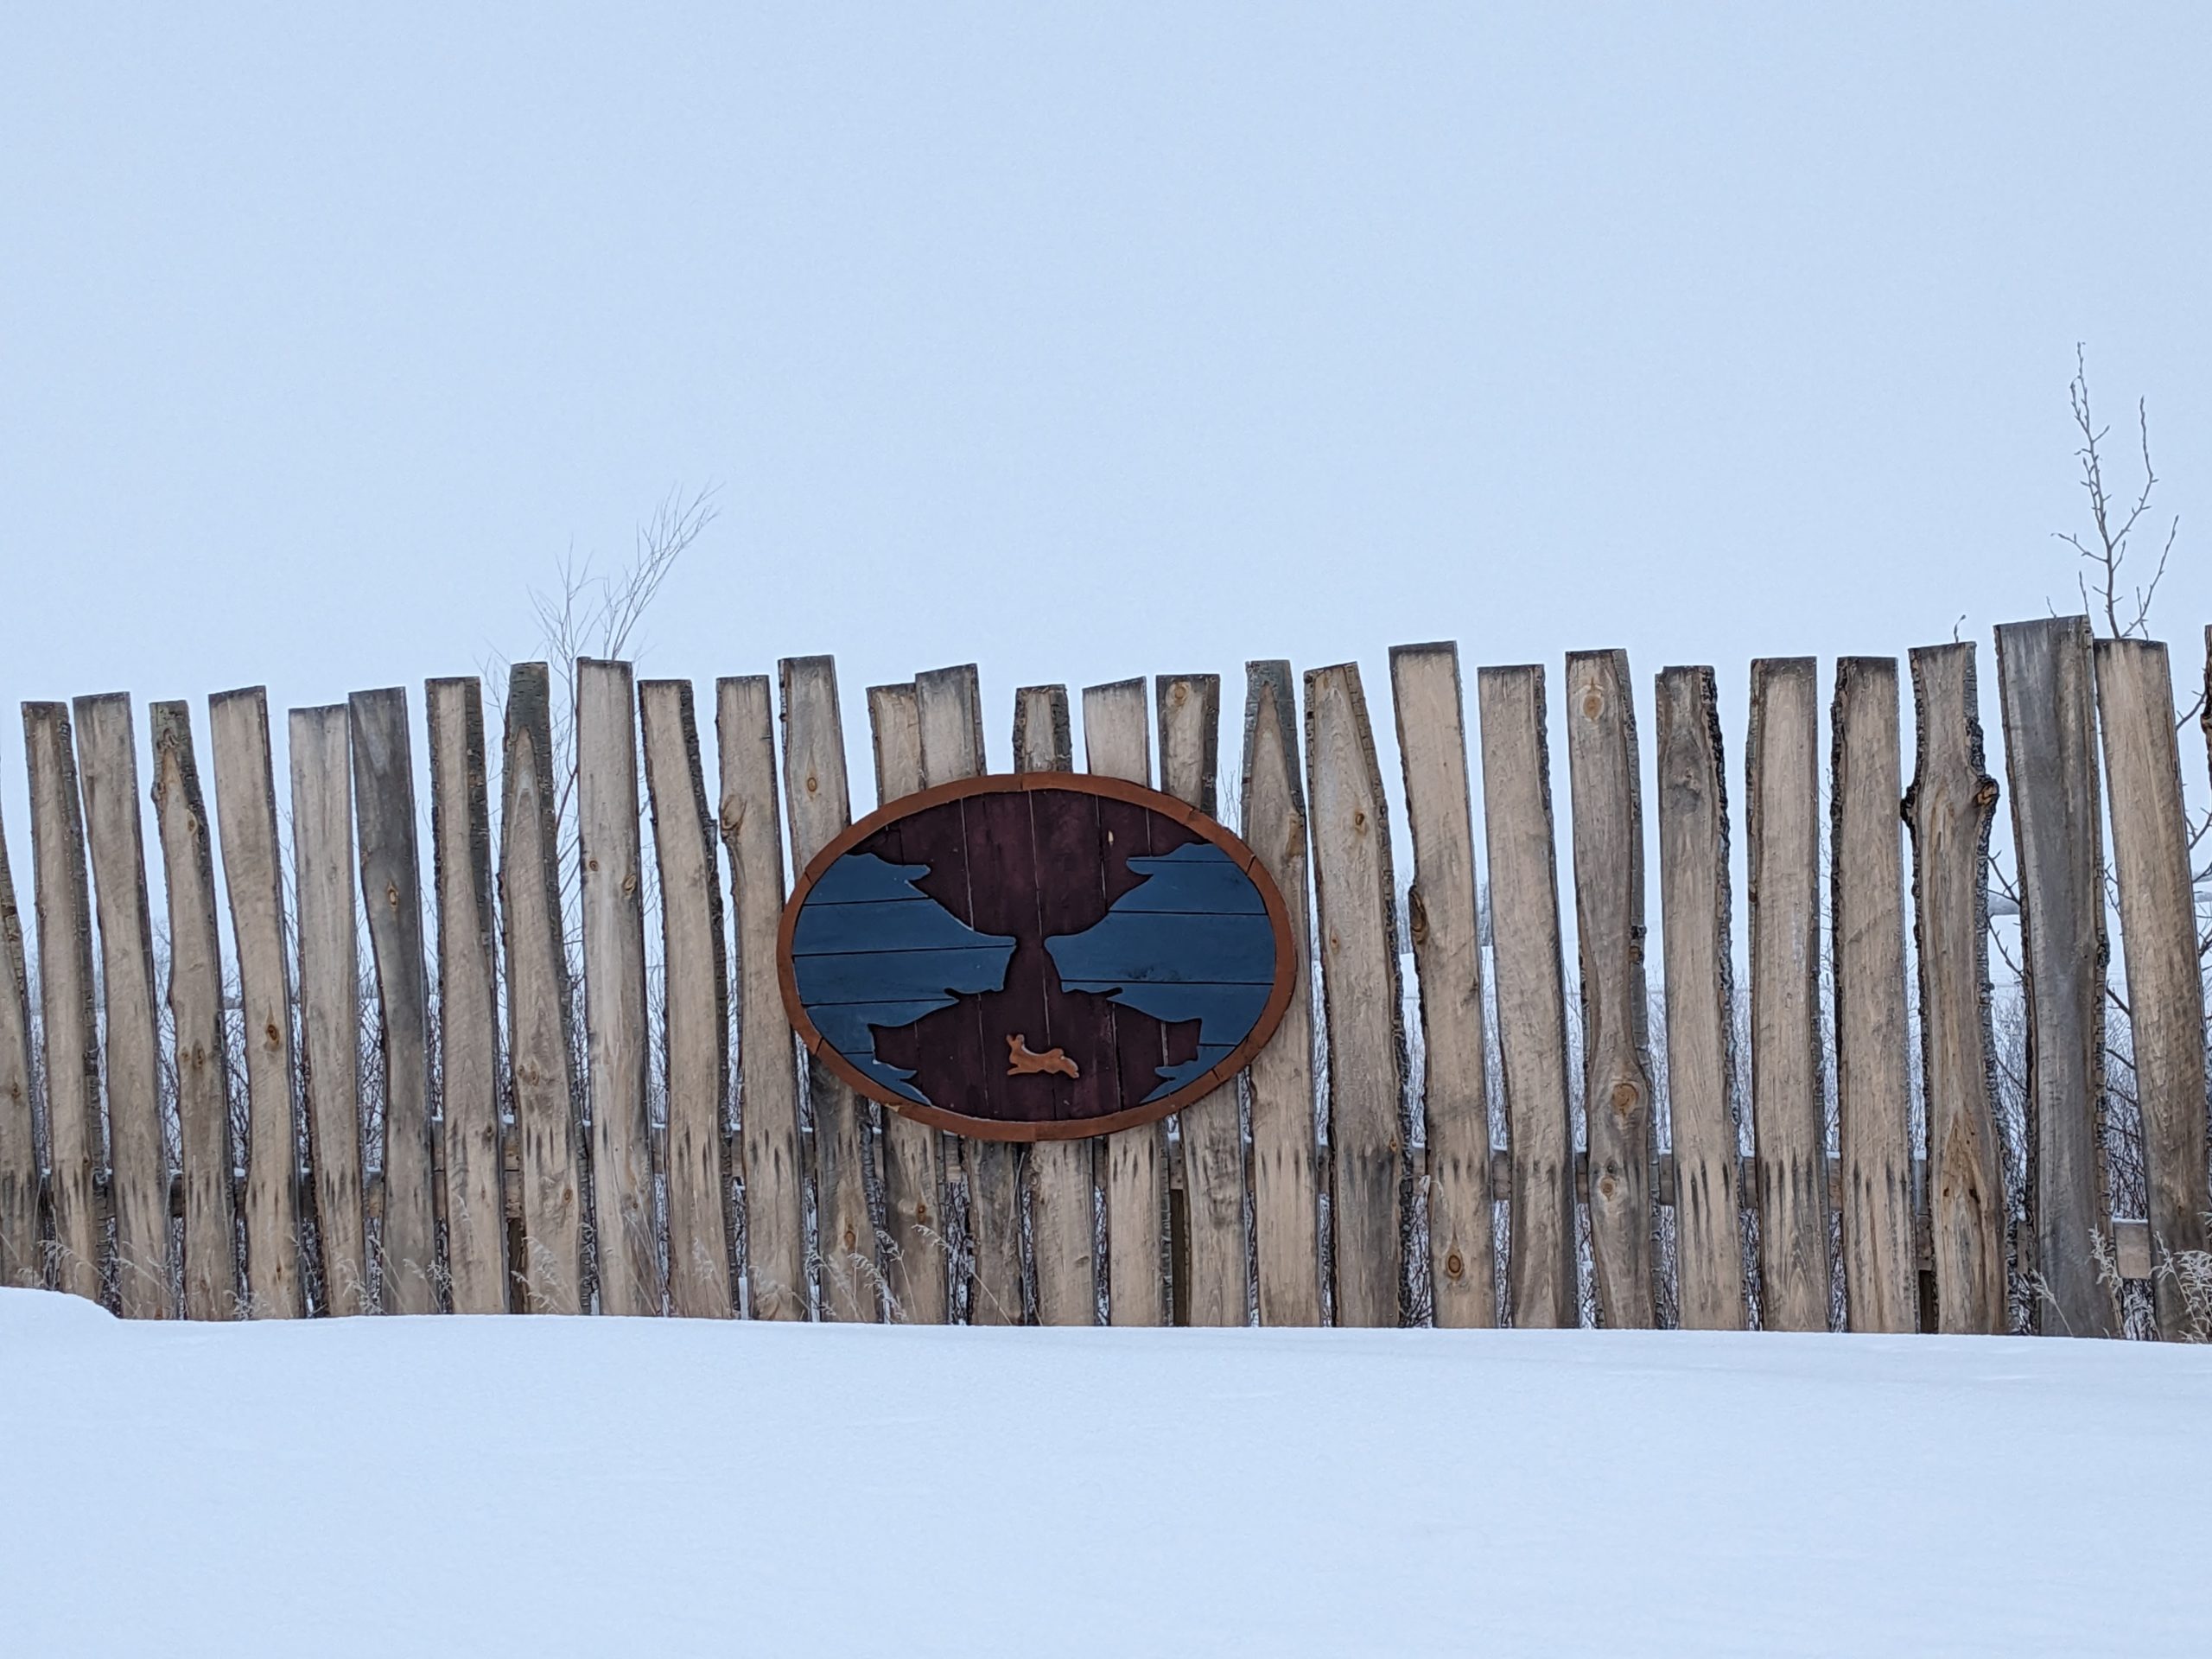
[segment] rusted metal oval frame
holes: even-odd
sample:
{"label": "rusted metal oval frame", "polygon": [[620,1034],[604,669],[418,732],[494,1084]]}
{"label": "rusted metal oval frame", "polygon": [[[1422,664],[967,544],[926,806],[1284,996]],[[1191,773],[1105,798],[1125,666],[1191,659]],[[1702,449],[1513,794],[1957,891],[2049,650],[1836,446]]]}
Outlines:
{"label": "rusted metal oval frame", "polygon": [[[927,788],[893,801],[855,823],[821,849],[801,873],[783,912],[778,931],[777,973],[787,1017],[810,1054],[857,1092],[918,1122],[975,1139],[1014,1142],[1073,1140],[1100,1136],[1163,1119],[1235,1077],[1274,1033],[1295,990],[1299,963],[1285,901],[1257,855],[1230,830],[1175,798],[1134,783],[1087,773],[1031,772],[978,776]],[[939,804],[978,795],[1067,791],[1134,804],[1170,819],[1222,849],[1252,882],[1262,899],[1275,939],[1275,976],[1268,998],[1251,1031],[1223,1060],[1166,1097],[1112,1114],[1069,1120],[1014,1122],[979,1118],[906,1099],[865,1075],[822,1035],[798,997],[791,948],[799,910],[828,867],[885,826]]]}

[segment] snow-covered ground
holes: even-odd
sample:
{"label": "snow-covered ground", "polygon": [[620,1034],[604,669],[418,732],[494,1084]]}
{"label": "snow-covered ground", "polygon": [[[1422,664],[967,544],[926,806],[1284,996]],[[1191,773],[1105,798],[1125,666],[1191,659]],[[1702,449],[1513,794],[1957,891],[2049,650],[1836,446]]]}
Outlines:
{"label": "snow-covered ground", "polygon": [[128,1325],[60,1295],[0,1291],[0,1649],[28,1655],[931,1655],[2201,1654],[2212,1648],[2212,1351],[2142,1344],[1602,1333],[992,1332],[532,1319],[338,1320],[231,1326]]}

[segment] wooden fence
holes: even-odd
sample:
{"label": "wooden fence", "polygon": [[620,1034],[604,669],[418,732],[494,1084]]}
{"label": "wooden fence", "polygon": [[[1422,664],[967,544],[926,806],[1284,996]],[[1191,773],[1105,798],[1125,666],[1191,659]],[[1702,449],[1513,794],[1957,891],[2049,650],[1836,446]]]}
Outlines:
{"label": "wooden fence", "polygon": [[[149,912],[137,734],[127,696],[25,704],[35,936],[26,933],[0,842],[0,1282],[55,1285],[137,1317],[523,1311],[1006,1323],[1652,1325],[1768,1329],[2118,1333],[2124,1281],[2150,1281],[2163,1334],[2199,1327],[2208,1199],[2205,1003],[2167,650],[2069,618],[1999,628],[1996,654],[2024,957],[2024,1112],[2008,1160],[1993,1049],[1987,850],[2000,790],[1986,771],[1972,643],[1912,652],[1913,775],[1904,783],[1898,663],[1847,658],[1834,669],[1825,815],[1816,663],[1754,663],[1740,818],[1732,817],[1713,671],[1668,667],[1654,687],[1656,800],[1644,802],[1635,683],[1622,652],[1572,653],[1563,679],[1569,835],[1556,836],[1544,668],[1479,669],[1473,749],[1455,647],[1399,647],[1389,671],[1414,870],[1402,890],[1365,687],[1351,664],[1294,677],[1281,661],[1249,666],[1235,818],[1315,944],[1283,1027],[1241,1079],[1162,1125],[1031,1147],[960,1141],[873,1107],[798,1053],[779,999],[772,950],[787,878],[851,820],[842,707],[829,658],[715,683],[714,797],[691,686],[598,660],[575,665],[573,772],[557,747],[548,668],[514,667],[490,739],[477,680],[429,681],[423,770],[404,690],[290,712],[288,847],[261,689],[210,699],[211,817],[188,706],[151,707],[151,794],[167,907],[165,950]],[[1184,675],[1082,692],[1083,766],[1136,781],[1158,786],[1211,812],[1221,801],[1218,678]],[[979,772],[985,718],[972,666],[867,692],[878,800]],[[2107,1002],[2126,1012],[2149,1200],[2143,1217],[2113,1217],[2105,1128]],[[1012,711],[1017,768],[1074,769],[1067,691],[1026,687]],[[1646,988],[1646,836],[1657,848],[1662,1026]],[[1741,831],[1749,887],[1741,957],[1732,937],[1731,836]],[[1738,1059],[1738,963],[1748,965],[1748,1066]],[[1580,959],[1564,972],[1561,874]],[[2125,973],[2107,972],[2107,911],[2118,918]],[[429,783],[428,887],[416,800]]]}

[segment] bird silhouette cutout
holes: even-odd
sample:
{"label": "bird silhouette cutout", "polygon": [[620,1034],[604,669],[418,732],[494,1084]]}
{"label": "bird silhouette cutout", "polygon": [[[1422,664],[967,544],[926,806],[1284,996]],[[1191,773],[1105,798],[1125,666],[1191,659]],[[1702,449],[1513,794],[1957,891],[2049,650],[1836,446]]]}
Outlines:
{"label": "bird silhouette cutout", "polygon": [[1040,1053],[1033,1052],[1026,1046],[1026,1033],[1013,1033],[1007,1037],[1010,1059],[1008,1076],[1048,1073],[1075,1078],[1080,1076],[1077,1065],[1065,1055],[1062,1048],[1057,1046]]}

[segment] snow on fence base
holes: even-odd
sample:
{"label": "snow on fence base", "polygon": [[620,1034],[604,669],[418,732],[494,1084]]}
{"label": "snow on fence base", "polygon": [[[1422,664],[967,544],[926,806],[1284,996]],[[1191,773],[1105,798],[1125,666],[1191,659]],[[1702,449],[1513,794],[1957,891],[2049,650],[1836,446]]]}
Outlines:
{"label": "snow on fence base", "polygon": [[[1824,815],[1814,662],[1758,662],[1740,815],[1732,817],[1712,671],[1668,668],[1656,680],[1657,799],[1642,800],[1637,701],[1625,652],[1575,652],[1566,673],[1569,825],[1555,827],[1542,668],[1483,669],[1472,752],[1455,646],[1395,649],[1390,678],[1414,861],[1402,928],[1387,798],[1357,667],[1304,676],[1303,741],[1288,664],[1248,668],[1237,827],[1315,940],[1281,1034],[1243,1076],[1161,1125],[1033,1148],[966,1141],[880,1111],[798,1052],[776,989],[776,930],[788,877],[852,818],[835,664],[816,657],[716,684],[712,790],[688,682],[635,682],[628,664],[579,662],[573,719],[554,719],[545,664],[513,668],[492,755],[476,679],[428,683],[429,880],[424,879],[408,696],[396,687],[290,715],[289,845],[279,845],[267,702],[258,689],[211,699],[214,834],[201,803],[188,707],[156,704],[151,755],[167,953],[154,950],[129,698],[25,704],[36,929],[25,928],[0,839],[0,1283],[73,1290],[133,1317],[566,1310],[932,1323],[1642,1325],[2111,1333],[2125,1281],[2148,1281],[2161,1335],[2203,1336],[2207,1195],[2204,1001],[2166,648],[2092,637],[2078,617],[2000,627],[1998,661],[2025,969],[2024,1184],[2007,1176],[1991,1020],[1987,846],[1999,791],[1986,772],[1971,643],[1912,652],[1912,782],[1904,777],[1898,664],[1859,658],[1838,664]],[[1148,785],[1156,717],[1161,786],[1206,811],[1221,798],[1218,679],[1180,675],[1083,692],[1087,768]],[[972,666],[868,693],[880,801],[981,770],[984,715]],[[2143,1142],[2142,1217],[2117,1216],[2106,1121],[2107,1001],[2127,1010]],[[1024,687],[1013,715],[1017,767],[1073,769],[1067,691]],[[1737,823],[1749,854],[1749,1088],[1739,1090],[1728,846]],[[1667,998],[1656,1033],[1646,982],[1645,836],[1656,825]],[[1573,980],[1561,961],[1561,853],[1580,942]],[[214,927],[216,851],[237,947],[226,959]],[[2108,989],[2109,914],[2120,935],[2126,995]],[[1408,1054],[1408,978],[1423,1064]]]}

